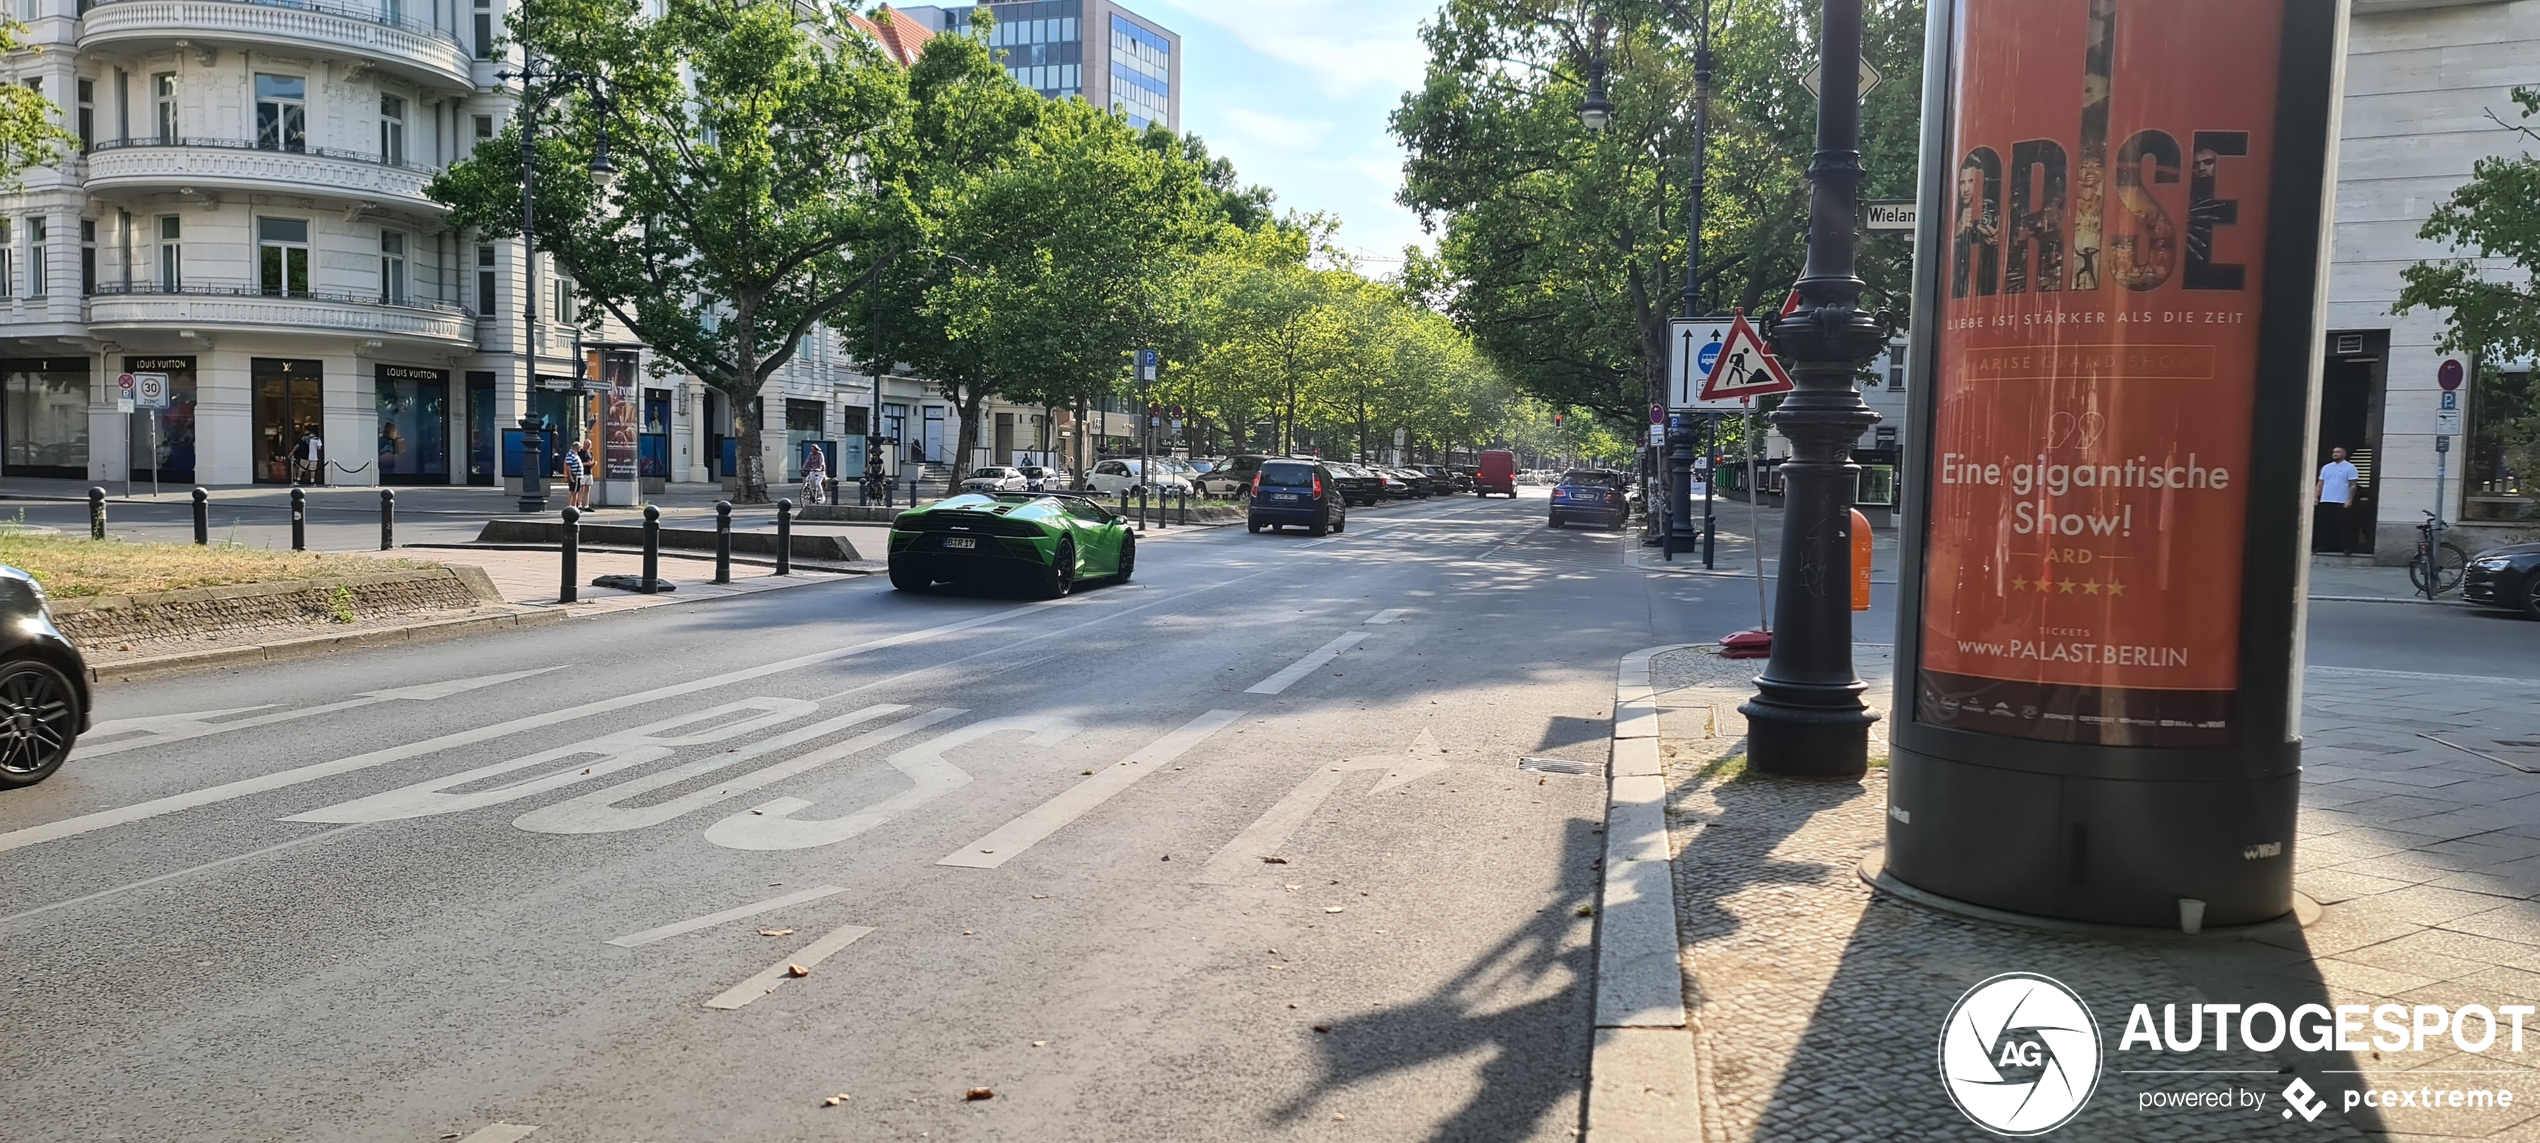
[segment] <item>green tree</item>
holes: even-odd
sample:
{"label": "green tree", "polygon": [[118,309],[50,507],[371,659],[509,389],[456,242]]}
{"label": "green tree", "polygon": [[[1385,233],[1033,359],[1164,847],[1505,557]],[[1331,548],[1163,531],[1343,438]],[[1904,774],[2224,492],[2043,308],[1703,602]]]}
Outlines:
{"label": "green tree", "polygon": [[[1589,410],[1622,427],[1638,423],[1646,405],[1664,398],[1666,320],[1681,312],[1693,139],[1693,0],[1601,0],[1591,8],[1610,17],[1609,82],[1616,115],[1603,135],[1589,136],[1576,119],[1591,50],[1583,7],[1540,0],[1448,0],[1424,33],[1431,55],[1426,82],[1395,111],[1392,128],[1410,152],[1402,201],[1443,231],[1436,259],[1415,259],[1405,273],[1413,289],[1444,303],[1519,390],[1556,405]],[[1715,92],[1706,179],[1704,310],[1776,305],[1804,261],[1807,190],[1803,174],[1813,148],[1815,106],[1798,81],[1815,61],[1815,5],[1804,0],[1714,0]],[[1918,143],[1923,10],[1920,0],[1869,0],[1863,51],[1888,79],[1868,100],[1862,127],[1867,196],[1911,197]],[[1911,251],[1902,242],[1882,238],[1864,245],[1863,276],[1900,311]]]}
{"label": "green tree", "polygon": [[[58,165],[77,141],[77,136],[59,126],[60,107],[25,84],[0,84],[0,192],[18,189],[22,174],[29,169]],[[25,25],[0,15],[0,56],[25,50],[23,39]]]}
{"label": "green tree", "polygon": [[[2418,236],[2445,245],[2454,257],[2417,263],[2401,271],[2405,284],[2393,313],[2405,314],[2421,308],[2442,312],[2446,326],[2441,349],[2485,357],[2476,379],[2474,396],[2480,411],[2471,453],[2497,457],[2508,472],[2540,473],[2540,403],[2526,387],[2511,384],[2492,362],[2540,356],[2540,290],[2535,290],[2532,274],[2540,270],[2540,160],[2526,150],[2515,156],[2496,155],[2474,163],[2471,178],[2431,213]],[[2530,120],[2540,115],[2540,87],[2513,90],[2519,122],[2507,123],[2490,110],[2489,119],[2527,142],[2540,139]]]}
{"label": "green tree", "polygon": [[[660,18],[647,17],[637,0],[538,0],[513,15],[510,35],[545,69],[591,77],[586,84],[560,87],[540,111],[534,180],[537,248],[553,255],[589,301],[606,309],[658,355],[729,396],[739,444],[743,501],[766,499],[757,396],[814,326],[841,312],[874,277],[924,240],[905,187],[891,176],[907,130],[906,77],[867,36],[831,15],[770,0],[666,0]],[[452,208],[452,226],[506,237],[520,234],[520,145],[517,120],[502,137],[437,177],[426,192]],[[604,125],[621,177],[605,189],[587,174]]]}

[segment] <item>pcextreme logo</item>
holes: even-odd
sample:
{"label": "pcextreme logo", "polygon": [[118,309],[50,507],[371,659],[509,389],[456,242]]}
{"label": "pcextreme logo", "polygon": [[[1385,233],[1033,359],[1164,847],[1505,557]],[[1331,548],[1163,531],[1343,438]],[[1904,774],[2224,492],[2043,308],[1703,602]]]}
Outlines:
{"label": "pcextreme logo", "polygon": [[2098,1085],[2104,1064],[2100,1030],[2086,1002],[2063,983],[2036,973],[2016,972],[1995,976],[1976,985],[1959,999],[1946,1017],[1938,1048],[1939,1069],[1952,1102],[1972,1121],[1989,1132],[2010,1137],[2039,1136],[2063,1126],[2081,1111]]}

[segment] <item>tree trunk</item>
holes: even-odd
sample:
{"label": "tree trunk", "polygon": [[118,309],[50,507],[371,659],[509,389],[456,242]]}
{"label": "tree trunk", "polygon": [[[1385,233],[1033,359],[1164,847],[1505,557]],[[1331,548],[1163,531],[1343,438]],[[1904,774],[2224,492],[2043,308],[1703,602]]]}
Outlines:
{"label": "tree trunk", "polygon": [[736,375],[732,416],[740,437],[737,450],[738,503],[761,504],[769,501],[766,475],[762,461],[762,428],[757,399],[765,379],[759,375],[759,358],[754,348],[756,298],[736,298],[734,318]]}
{"label": "tree trunk", "polygon": [[1075,426],[1071,485],[1074,490],[1083,491],[1088,487],[1090,414],[1088,397],[1080,396],[1075,401],[1074,413],[1076,422]]}
{"label": "tree trunk", "polygon": [[762,433],[755,391],[746,397],[726,391],[731,397],[731,416],[737,438],[736,451],[736,478],[740,485],[735,495],[737,503],[760,504],[769,502],[768,489],[761,457]]}
{"label": "tree trunk", "polygon": [[968,461],[978,444],[979,424],[987,391],[983,385],[973,384],[964,387],[959,394],[948,394],[954,401],[961,418],[947,492],[958,487],[968,471]]}

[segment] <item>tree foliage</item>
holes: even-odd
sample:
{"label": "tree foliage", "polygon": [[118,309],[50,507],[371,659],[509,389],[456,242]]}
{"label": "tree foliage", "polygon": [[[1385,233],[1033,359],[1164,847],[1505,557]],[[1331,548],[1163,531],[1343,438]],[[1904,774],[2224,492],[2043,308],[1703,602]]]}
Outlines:
{"label": "tree foliage", "polygon": [[[36,91],[19,83],[0,84],[0,193],[19,188],[22,174],[29,169],[58,165],[77,142],[77,137],[59,125],[60,107]],[[0,15],[0,55],[22,51],[25,25]]]}
{"label": "tree foliage", "polygon": [[[1586,10],[1574,0],[1448,0],[1423,33],[1431,55],[1424,87],[1404,96],[1392,128],[1410,152],[1402,201],[1442,232],[1435,259],[1415,259],[1408,274],[1415,290],[1444,304],[1520,391],[1554,405],[1590,409],[1622,427],[1641,422],[1644,406],[1664,398],[1666,320],[1682,313],[1693,151],[1695,30],[1703,0],[1605,0],[1594,8],[1614,21],[1608,47],[1612,124],[1593,136],[1578,123],[1591,49]],[[1716,61],[1706,177],[1702,310],[1775,306],[1804,264],[1808,190],[1804,175],[1814,144],[1815,104],[1799,81],[1816,60],[1816,5],[1802,0],[1715,0],[1711,5]],[[1869,0],[1863,53],[1886,77],[1864,107],[1865,197],[1912,197],[1918,141],[1923,12],[1921,0]],[[1866,238],[1860,272],[1901,313],[1911,253],[1902,239]]]}
{"label": "tree foliage", "polygon": [[[534,0],[512,16],[511,36],[545,72],[585,79],[529,81],[542,97],[533,175],[536,247],[555,256],[586,299],[607,310],[664,360],[731,397],[745,501],[765,499],[757,399],[768,376],[790,359],[806,333],[844,308],[873,276],[924,239],[906,186],[886,175],[908,129],[906,77],[864,33],[808,9],[762,0],[667,0],[660,18],[646,17],[638,0]],[[520,124],[516,118],[501,137],[436,178],[426,193],[452,207],[452,225],[502,237],[520,234]],[[604,125],[620,177],[605,193],[588,172]]]}

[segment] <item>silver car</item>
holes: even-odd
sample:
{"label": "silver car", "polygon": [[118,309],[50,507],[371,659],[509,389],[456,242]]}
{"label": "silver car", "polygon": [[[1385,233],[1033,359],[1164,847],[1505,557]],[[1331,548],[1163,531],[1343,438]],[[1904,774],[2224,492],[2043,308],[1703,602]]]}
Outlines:
{"label": "silver car", "polygon": [[982,466],[972,470],[964,479],[962,485],[963,491],[989,493],[1030,491],[1030,479],[1021,468],[1002,466]]}

